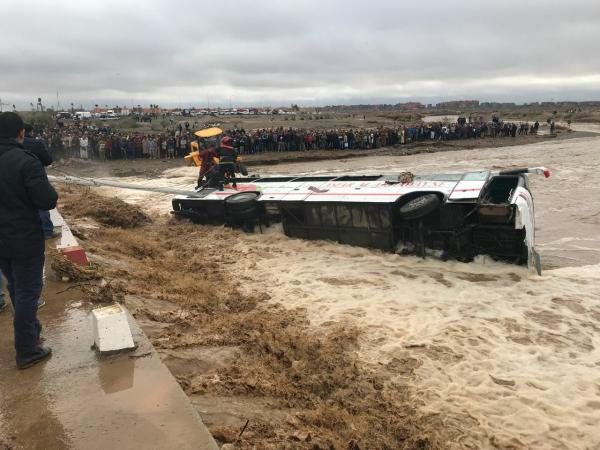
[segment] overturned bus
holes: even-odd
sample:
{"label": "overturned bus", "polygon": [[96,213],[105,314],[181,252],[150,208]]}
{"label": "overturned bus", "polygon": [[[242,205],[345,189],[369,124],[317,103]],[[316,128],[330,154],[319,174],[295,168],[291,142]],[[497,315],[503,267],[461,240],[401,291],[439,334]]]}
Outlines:
{"label": "overturned bus", "polygon": [[423,256],[434,252],[444,258],[470,262],[476,255],[488,255],[495,259],[540,269],[539,258],[534,247],[534,207],[527,174],[536,173],[549,177],[549,170],[541,167],[497,172],[486,170],[456,174],[415,175],[407,172],[394,175],[372,175],[257,177],[237,178],[235,189],[228,184],[224,189],[200,188],[194,196],[178,195],[172,199],[173,214],[204,224],[226,224],[243,227],[248,231],[280,221],[287,236],[308,239],[325,239],[341,243]]}

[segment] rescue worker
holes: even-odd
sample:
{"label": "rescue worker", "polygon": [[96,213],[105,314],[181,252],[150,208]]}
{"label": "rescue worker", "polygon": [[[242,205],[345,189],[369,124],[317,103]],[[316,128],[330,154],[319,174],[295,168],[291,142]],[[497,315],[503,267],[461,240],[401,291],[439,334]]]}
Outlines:
{"label": "rescue worker", "polygon": [[215,150],[216,146],[215,140],[206,140],[205,144],[203,149],[199,151],[200,167],[197,185],[196,189],[202,187],[205,176],[208,180],[215,169],[214,160],[218,156]]}
{"label": "rescue worker", "polygon": [[232,144],[233,144],[231,137],[225,135],[221,140],[217,153],[219,160],[219,173],[221,181],[229,179],[232,180],[232,185],[235,189],[237,187],[235,179],[235,169],[237,161],[237,154]]}

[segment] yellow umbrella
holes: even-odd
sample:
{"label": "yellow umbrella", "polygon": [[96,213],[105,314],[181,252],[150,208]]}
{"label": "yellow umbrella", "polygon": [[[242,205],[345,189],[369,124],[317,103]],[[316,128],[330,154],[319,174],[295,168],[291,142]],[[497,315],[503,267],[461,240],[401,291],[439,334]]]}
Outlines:
{"label": "yellow umbrella", "polygon": [[194,132],[195,136],[202,138],[214,137],[224,132],[223,131],[223,130],[217,127],[214,127],[210,128],[204,129]]}

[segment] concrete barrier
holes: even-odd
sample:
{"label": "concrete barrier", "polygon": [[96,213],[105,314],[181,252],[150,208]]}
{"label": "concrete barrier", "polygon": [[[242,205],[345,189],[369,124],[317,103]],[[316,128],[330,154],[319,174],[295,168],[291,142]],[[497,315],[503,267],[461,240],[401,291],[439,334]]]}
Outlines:
{"label": "concrete barrier", "polygon": [[60,228],[60,241],[56,248],[68,259],[75,264],[84,265],[88,265],[89,261],[84,248],[80,246],[77,240],[73,234],[70,228],[56,208],[50,211],[51,219],[54,225],[55,229]]}

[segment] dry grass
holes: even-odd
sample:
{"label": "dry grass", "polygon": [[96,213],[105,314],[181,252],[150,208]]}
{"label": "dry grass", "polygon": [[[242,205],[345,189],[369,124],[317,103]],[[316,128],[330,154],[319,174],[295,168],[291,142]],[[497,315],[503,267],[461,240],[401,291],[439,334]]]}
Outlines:
{"label": "dry grass", "polygon": [[95,304],[111,304],[115,302],[121,302],[123,299],[122,289],[116,281],[112,280],[107,282],[104,278],[99,284],[92,284],[82,287],[83,291],[89,301]]}

